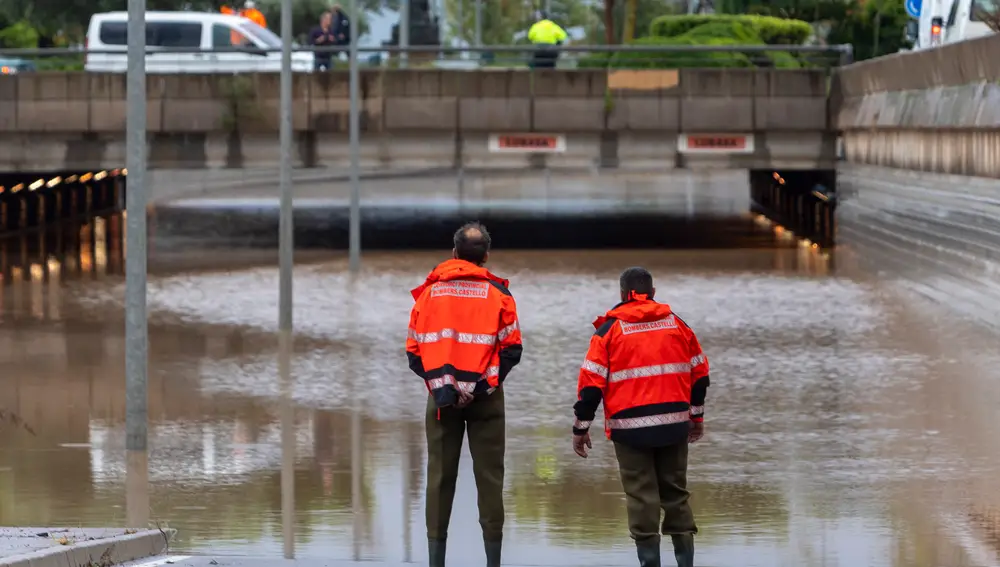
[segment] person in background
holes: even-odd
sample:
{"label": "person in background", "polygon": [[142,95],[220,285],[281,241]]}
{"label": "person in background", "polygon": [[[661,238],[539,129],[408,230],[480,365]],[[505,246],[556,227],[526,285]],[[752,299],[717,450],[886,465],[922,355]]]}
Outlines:
{"label": "person in background", "polygon": [[[256,8],[256,3],[252,0],[247,0],[243,8],[238,12],[231,7],[227,5],[222,6],[220,10],[222,14],[231,15],[237,15],[248,19],[260,26],[266,28],[267,26],[266,19],[262,12]],[[234,45],[238,44],[240,42],[234,42]]]}
{"label": "person in background", "polygon": [[[317,47],[332,47],[338,45],[334,29],[332,24],[333,17],[331,12],[328,11],[321,13],[319,26],[315,27],[310,33],[310,45]],[[326,71],[331,69],[333,52],[315,52],[314,63],[315,69],[321,71]]]}
{"label": "person in background", "polygon": [[549,19],[547,13],[543,11],[538,14],[539,20],[530,27],[528,34],[528,39],[537,48],[533,55],[532,61],[530,65],[533,68],[555,68],[559,53],[558,46],[565,42],[568,36],[566,32],[558,25]]}
{"label": "person in background", "polygon": [[578,400],[574,407],[576,420],[572,427],[574,452],[585,459],[591,446],[589,431],[599,405],[604,402],[605,434],[613,442],[626,499],[628,523],[641,567],[660,567],[660,534],[671,535],[677,567],[693,567],[694,537],[697,531],[687,488],[688,445],[702,438],[705,399],[709,382],[709,364],[694,333],[669,305],[654,301],[655,290],[651,274],[643,268],[635,267],[624,271],[620,278],[621,302],[594,322],[595,332],[578,376]]}
{"label": "person in background", "polygon": [[264,15],[256,6],[255,2],[252,0],[247,0],[245,3],[244,8],[241,12],[240,15],[252,21],[263,28],[267,28],[267,23]]}
{"label": "person in background", "polygon": [[351,23],[349,18],[342,6],[338,4],[334,4],[332,11],[332,15],[333,19],[332,26],[336,41],[336,45],[341,46],[349,46],[351,39]]}

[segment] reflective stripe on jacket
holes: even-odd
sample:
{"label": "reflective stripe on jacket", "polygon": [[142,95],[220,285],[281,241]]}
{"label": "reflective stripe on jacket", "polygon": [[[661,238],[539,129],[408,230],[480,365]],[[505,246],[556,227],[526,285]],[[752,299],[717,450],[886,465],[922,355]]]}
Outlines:
{"label": "reflective stripe on jacket", "polygon": [[495,276],[484,268],[462,260],[449,260],[436,267],[422,285],[411,292],[416,301],[411,313],[406,346],[410,368],[424,379],[439,408],[457,403],[459,390],[479,395],[491,394],[504,380],[509,372],[520,360],[522,351],[521,337],[514,299],[507,288],[508,282]]}
{"label": "reflective stripe on jacket", "polygon": [[610,440],[641,447],[664,446],[685,440],[691,421],[703,421],[706,391],[709,384],[709,365],[695,334],[671,309],[669,305],[645,299],[645,295],[636,295],[635,299],[620,304],[594,322],[596,329],[578,377],[578,401],[575,407],[574,433],[581,434],[588,430],[602,400],[605,407],[605,433]]}

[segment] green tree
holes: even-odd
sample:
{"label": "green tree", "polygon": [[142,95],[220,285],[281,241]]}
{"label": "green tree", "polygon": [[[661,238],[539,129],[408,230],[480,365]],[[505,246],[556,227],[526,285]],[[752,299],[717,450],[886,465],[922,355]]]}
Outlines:
{"label": "green tree", "polygon": [[898,52],[901,48],[908,48],[912,45],[904,39],[904,29],[909,17],[905,10],[904,0],[869,0],[862,5],[855,1],[848,3],[842,17],[831,19],[831,28],[826,41],[831,44],[852,44],[854,48],[854,56],[857,61]]}
{"label": "green tree", "polygon": [[[536,19],[536,13],[544,4],[536,0],[480,0],[482,4],[482,40],[484,45],[508,45],[515,42],[514,36],[520,32],[527,32]],[[444,0],[444,15],[446,26],[446,40],[457,40],[463,43],[473,44],[475,39],[475,13],[477,0]],[[590,16],[586,3],[582,0],[551,0],[552,11],[549,17],[564,28],[586,25],[587,21]]]}
{"label": "green tree", "polygon": [[[679,0],[635,0],[635,11],[632,38],[636,39],[648,36],[651,24],[658,17],[666,15],[678,15],[686,12],[686,2]],[[603,5],[592,4],[590,8],[593,15],[588,20],[593,24],[587,28],[588,43],[603,44],[608,42]],[[612,12],[611,21],[616,22],[613,26],[613,38],[610,44],[614,44],[620,41],[628,42],[626,30],[627,6],[625,2],[614,2],[612,6]]]}
{"label": "green tree", "polygon": [[24,20],[15,24],[0,28],[0,47],[11,48],[32,48],[38,45],[39,36],[37,30]]}

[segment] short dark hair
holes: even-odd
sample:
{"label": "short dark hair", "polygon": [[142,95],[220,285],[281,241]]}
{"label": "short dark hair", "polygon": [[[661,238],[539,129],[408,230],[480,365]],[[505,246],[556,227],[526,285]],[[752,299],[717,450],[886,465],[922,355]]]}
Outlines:
{"label": "short dark hair", "polygon": [[462,226],[455,232],[453,240],[457,258],[474,263],[481,266],[485,261],[491,245],[491,238],[485,226],[478,222],[469,222]]}
{"label": "short dark hair", "polygon": [[653,278],[649,271],[641,267],[630,267],[622,272],[620,279],[620,288],[623,293],[627,294],[632,291],[641,294],[646,294],[651,300],[653,293]]}

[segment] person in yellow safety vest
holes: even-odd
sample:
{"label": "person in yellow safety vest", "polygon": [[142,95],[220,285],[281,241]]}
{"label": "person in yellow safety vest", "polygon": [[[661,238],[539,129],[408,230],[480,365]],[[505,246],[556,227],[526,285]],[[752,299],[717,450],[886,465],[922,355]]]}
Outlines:
{"label": "person in yellow safety vest", "polygon": [[555,68],[559,53],[558,46],[565,42],[568,36],[564,29],[549,19],[545,12],[540,12],[538,21],[531,26],[528,33],[528,40],[537,47],[532,59],[531,68]]}

